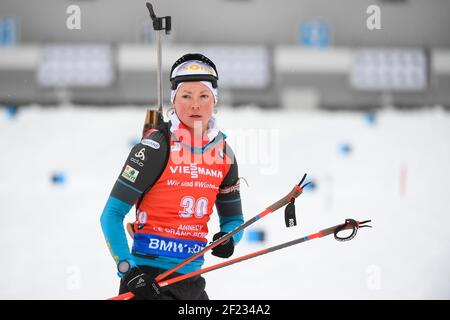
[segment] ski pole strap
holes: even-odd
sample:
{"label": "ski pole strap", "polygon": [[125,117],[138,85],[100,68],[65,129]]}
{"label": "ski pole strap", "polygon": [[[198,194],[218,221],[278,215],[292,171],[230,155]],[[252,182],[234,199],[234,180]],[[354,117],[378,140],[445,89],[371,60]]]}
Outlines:
{"label": "ski pole strap", "polygon": [[295,199],[301,194],[306,186],[310,184],[310,182],[309,182],[302,186],[302,185],[306,178],[307,174],[305,173],[302,178],[300,182],[296,185],[294,187],[289,194],[284,197],[273,204],[271,206],[267,207],[266,211],[271,212],[273,212],[286,205],[289,203],[294,203]]}
{"label": "ski pole strap", "polygon": [[298,185],[295,185],[293,189],[291,190],[289,194],[284,197],[273,204],[266,209],[270,211],[271,212],[273,212],[284,206],[296,198],[303,192],[303,188]]}
{"label": "ski pole strap", "polygon": [[[368,220],[360,222],[356,221],[353,219],[346,219],[344,224],[337,226],[334,231],[334,238],[339,241],[348,241],[352,239],[356,236],[357,232],[358,229],[364,227],[372,227],[368,225],[364,225],[372,220]],[[352,229],[352,231],[350,235],[345,237],[343,236],[339,236],[339,233],[347,229]]]}

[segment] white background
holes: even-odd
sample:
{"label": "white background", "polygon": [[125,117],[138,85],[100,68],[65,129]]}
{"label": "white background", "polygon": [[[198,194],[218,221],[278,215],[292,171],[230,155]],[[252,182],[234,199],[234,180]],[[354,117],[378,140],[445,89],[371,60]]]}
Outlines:
{"label": "white background", "polygon": [[[298,227],[286,229],[283,209],[265,217],[250,228],[265,231],[267,241],[260,244],[248,242],[246,235],[235,251],[236,256],[301,237],[343,222],[346,217],[361,220],[372,219],[373,229],[361,229],[356,238],[343,244],[330,237],[317,239],[206,274],[208,295],[213,299],[450,299],[450,239],[450,115],[438,108],[408,112],[385,110],[379,113],[374,125],[368,125],[362,113],[263,111],[252,107],[237,109],[220,108],[218,115],[221,125],[236,153],[241,176],[249,182],[248,188],[243,181],[241,189],[245,219],[249,219],[289,192],[306,172],[318,187],[301,195],[296,202]],[[106,246],[98,220],[111,190],[131,147],[131,142],[139,137],[145,115],[144,108],[126,107],[116,109],[30,106],[21,110],[16,118],[10,120],[3,111],[0,115],[0,299],[105,299],[117,294],[118,284],[114,263]],[[58,170],[65,173],[67,181],[64,185],[52,185],[51,175]],[[339,153],[339,146],[346,142],[353,148],[350,154]],[[214,213],[210,227],[210,239],[217,230],[217,218]],[[220,262],[208,254],[205,266]],[[126,219],[132,221],[135,212],[130,212]],[[241,137],[249,134],[249,143]],[[401,186],[402,174],[405,184]]]}

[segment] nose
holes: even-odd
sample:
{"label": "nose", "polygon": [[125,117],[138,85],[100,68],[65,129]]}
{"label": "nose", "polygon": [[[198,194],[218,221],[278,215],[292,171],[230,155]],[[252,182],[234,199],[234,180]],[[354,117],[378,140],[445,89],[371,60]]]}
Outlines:
{"label": "nose", "polygon": [[195,110],[199,110],[200,108],[200,103],[198,99],[194,99],[192,102],[191,107],[191,109]]}

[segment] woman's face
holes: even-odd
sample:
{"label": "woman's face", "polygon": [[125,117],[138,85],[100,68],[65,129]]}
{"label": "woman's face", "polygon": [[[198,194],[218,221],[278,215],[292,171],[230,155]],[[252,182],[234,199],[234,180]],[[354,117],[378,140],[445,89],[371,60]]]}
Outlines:
{"label": "woman's face", "polygon": [[197,127],[202,129],[202,133],[206,130],[208,122],[212,115],[214,108],[214,96],[207,86],[200,82],[186,82],[181,84],[180,88],[178,89],[173,103],[177,114],[180,120],[190,129],[194,130]]}

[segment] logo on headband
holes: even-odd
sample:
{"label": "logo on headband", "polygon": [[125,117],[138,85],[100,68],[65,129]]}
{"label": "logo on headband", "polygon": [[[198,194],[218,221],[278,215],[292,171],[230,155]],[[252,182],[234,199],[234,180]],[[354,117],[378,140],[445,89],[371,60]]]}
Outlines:
{"label": "logo on headband", "polygon": [[182,66],[180,71],[203,71],[209,74],[213,75],[215,74],[212,68],[211,67],[207,67],[196,64],[190,64],[188,65]]}

